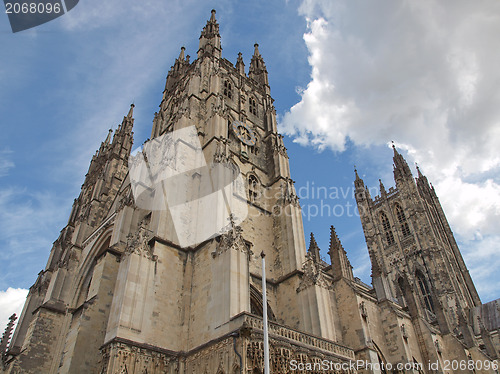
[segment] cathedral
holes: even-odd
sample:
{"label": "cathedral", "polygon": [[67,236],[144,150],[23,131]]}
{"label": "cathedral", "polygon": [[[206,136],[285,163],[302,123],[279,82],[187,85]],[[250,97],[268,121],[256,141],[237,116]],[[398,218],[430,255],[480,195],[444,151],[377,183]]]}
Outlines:
{"label": "cathedral", "polygon": [[[352,267],[333,225],[330,232],[329,263],[323,260],[313,234],[306,246],[300,204],[290,174],[289,157],[278,129],[266,66],[256,43],[247,74],[241,53],[234,64],[222,57],[219,27],[213,10],[199,37],[198,57],[191,62],[183,47],[169,72],[158,112],[154,114],[151,136],[137,153],[133,153],[133,104],[116,131],[110,132],[92,159],[79,196],[75,199],[68,222],[53,245],[45,268],[31,287],[15,331],[10,323],[1,344],[1,373],[192,374],[264,373],[263,311],[269,316],[270,373],[498,373],[500,322],[499,301],[482,304],[435,191],[419,169],[415,179],[405,159],[394,146],[394,187],[387,190],[380,183],[380,196],[371,197],[368,188],[355,170],[354,179],[355,195],[372,267],[372,286],[353,276]],[[267,305],[262,301],[262,252],[266,253]],[[173,162],[182,173],[161,173]]]}

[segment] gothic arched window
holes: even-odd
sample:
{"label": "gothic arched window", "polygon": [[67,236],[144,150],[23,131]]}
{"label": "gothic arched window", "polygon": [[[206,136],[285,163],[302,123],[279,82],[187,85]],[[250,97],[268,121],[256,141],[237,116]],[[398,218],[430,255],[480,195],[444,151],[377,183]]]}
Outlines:
{"label": "gothic arched window", "polygon": [[409,226],[407,222],[407,220],[403,210],[399,204],[395,204],[396,215],[398,220],[400,224],[402,232],[404,237],[406,237],[410,235],[410,231]]}
{"label": "gothic arched window", "polygon": [[424,301],[424,302],[426,309],[434,313],[434,307],[430,291],[430,289],[426,280],[423,274],[419,271],[417,271],[416,274],[416,278],[420,292]]}
{"label": "gothic arched window", "polygon": [[225,81],[224,82],[224,95],[231,99],[232,97],[232,87],[231,83],[227,80]]}
{"label": "gothic arched window", "polygon": [[251,114],[257,115],[257,111],[256,100],[252,98],[250,98],[249,103],[249,110]]}
{"label": "gothic arched window", "polygon": [[391,245],[395,243],[394,237],[391,229],[389,220],[387,216],[384,212],[380,212],[380,218],[382,225],[388,245]]}
{"label": "gothic arched window", "polygon": [[257,200],[258,194],[258,185],[259,183],[257,179],[254,175],[250,175],[248,178],[248,185],[249,195],[249,199],[251,202],[255,202]]}

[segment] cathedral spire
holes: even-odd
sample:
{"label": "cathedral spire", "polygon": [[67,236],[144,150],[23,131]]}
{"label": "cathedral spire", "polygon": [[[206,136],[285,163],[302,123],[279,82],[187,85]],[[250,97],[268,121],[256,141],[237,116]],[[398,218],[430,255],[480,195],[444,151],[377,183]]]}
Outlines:
{"label": "cathedral spire", "polygon": [[320,257],[320,250],[314,237],[314,235],[311,231],[310,239],[310,243],[308,251],[312,257],[315,262],[320,262],[321,258]]}
{"label": "cathedral spire", "polygon": [[356,168],[356,166],[354,166],[355,178],[355,187],[358,188],[362,188],[364,187],[364,183],[363,181],[358,174],[358,172]]}
{"label": "cathedral spire", "polygon": [[334,278],[334,281],[338,280],[342,278],[353,280],[354,279],[352,271],[352,267],[345,251],[336,233],[334,226],[332,225],[330,229],[330,240],[329,251],[328,253],[330,256]]}
{"label": "cathedral spire", "polygon": [[198,58],[200,58],[206,54],[219,58],[221,57],[221,47],[219,29],[219,25],[215,17],[216,11],[212,9],[210,18],[207,22],[206,26],[202,30],[199,43]]}
{"label": "cathedral spire", "polygon": [[114,153],[120,155],[120,157],[124,159],[128,159],[132,148],[133,140],[133,126],[134,122],[133,113],[135,106],[132,102],[128,114],[124,116],[123,120],[121,124],[115,132],[113,138],[111,145]]}
{"label": "cathedral spire", "polygon": [[406,161],[403,156],[399,153],[395,146],[394,142],[392,142],[392,145],[394,153],[393,159],[394,163],[394,178],[397,183],[398,181],[399,180],[404,179],[413,178],[409,167]]}
{"label": "cathedral spire", "polygon": [[258,49],[259,45],[256,43],[254,46],[254,53],[251,60],[249,71],[249,77],[253,79],[262,84],[267,85],[269,84],[268,79],[268,73],[263,59]]}

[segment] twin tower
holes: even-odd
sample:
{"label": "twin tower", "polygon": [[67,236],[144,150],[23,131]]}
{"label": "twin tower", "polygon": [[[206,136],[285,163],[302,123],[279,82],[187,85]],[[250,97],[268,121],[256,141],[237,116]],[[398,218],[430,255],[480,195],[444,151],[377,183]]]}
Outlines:
{"label": "twin tower", "polygon": [[[133,112],[133,105],[116,132],[110,133],[93,157],[81,191],[75,202],[67,225],[55,241],[46,267],[32,286],[18,324],[2,360],[4,373],[83,373],[130,374],[189,373],[204,374],[263,373],[263,308],[267,308],[269,319],[271,373],[289,373],[296,369],[330,373],[394,373],[397,365],[412,364],[412,371],[402,369],[398,372],[446,373],[446,360],[494,360],[498,350],[498,336],[491,333],[475,312],[482,306],[434,190],[420,173],[415,181],[403,157],[394,149],[396,188],[386,191],[381,184],[381,195],[373,200],[356,172],[356,196],[373,268],[373,288],[353,277],[352,267],[332,226],[329,252],[331,265],[323,261],[313,236],[308,249],[305,242],[301,210],[290,174],[287,151],[278,130],[266,66],[256,43],[247,74],[241,53],[234,64],[221,57],[219,27],[214,10],[201,33],[197,58],[191,62],[183,49],[169,72],[159,110],[154,116],[151,139],[143,146],[155,155],[144,153],[143,167],[132,172]],[[161,173],[150,172],[174,163],[184,176],[173,183],[152,185]],[[230,173],[221,177],[230,189],[203,191],[204,177],[213,182],[216,165],[223,165]],[[262,305],[260,251],[266,252],[268,305]],[[178,228],[194,227],[209,233],[205,237],[184,235]],[[202,201],[195,210],[183,210],[193,200]],[[224,204],[213,204],[208,195],[217,195]],[[191,139],[176,137],[189,127]],[[244,214],[233,213],[236,204]],[[483,368],[474,372],[494,372]]]}

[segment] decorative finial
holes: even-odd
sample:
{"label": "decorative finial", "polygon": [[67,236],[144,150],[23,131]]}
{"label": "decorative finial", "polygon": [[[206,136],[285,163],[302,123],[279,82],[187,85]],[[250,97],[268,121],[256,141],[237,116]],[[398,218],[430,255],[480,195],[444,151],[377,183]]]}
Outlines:
{"label": "decorative finial", "polygon": [[259,48],[258,50],[259,45],[260,44],[256,43],[254,45],[254,55],[256,56],[260,56],[260,55]]}
{"label": "decorative finial", "polygon": [[182,61],[183,59],[184,61],[185,55],[184,56],[185,48],[183,45],[181,48],[181,51],[178,59]]}
{"label": "decorative finial", "polygon": [[133,116],[133,110],[135,106],[133,102],[130,107],[130,108],[129,112],[127,116],[128,118],[132,118]]}
{"label": "decorative finial", "polygon": [[107,137],[105,141],[105,144],[109,144],[111,139],[111,135],[113,131],[112,129],[109,129]]}
{"label": "decorative finial", "polygon": [[211,16],[210,21],[214,22],[216,21],[215,17],[216,11],[217,10],[213,9],[211,11]]}

